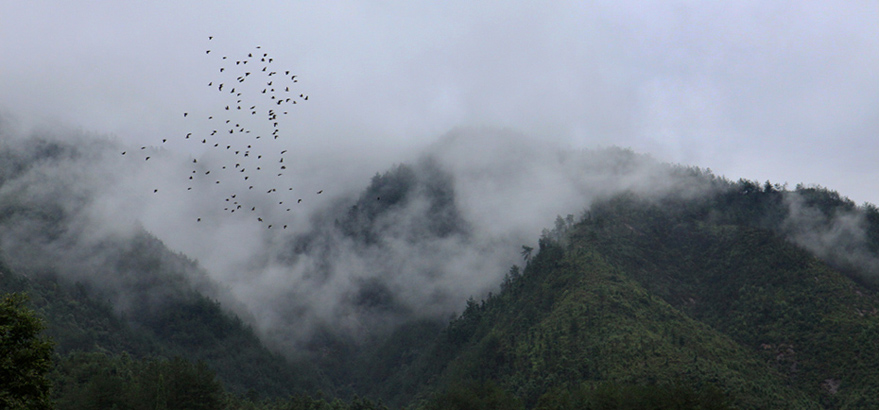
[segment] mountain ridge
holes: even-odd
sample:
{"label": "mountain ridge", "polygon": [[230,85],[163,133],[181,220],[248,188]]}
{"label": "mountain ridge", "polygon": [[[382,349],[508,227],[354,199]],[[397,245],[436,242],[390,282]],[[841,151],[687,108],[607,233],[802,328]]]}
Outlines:
{"label": "mountain ridge", "polygon": [[[443,283],[452,279],[501,277],[500,272],[455,272],[451,267],[492,270],[493,263],[449,264],[459,250],[472,260],[482,254],[474,235],[493,221],[476,221],[462,206],[460,176],[449,171],[449,157],[431,158],[376,174],[359,194],[340,199],[312,221],[313,230],[280,243],[276,266],[292,268],[304,287],[284,285],[271,297],[292,330],[308,326],[310,339],[286,345],[266,343],[266,330],[252,327],[257,318],[233,314],[246,311],[193,260],[168,248],[160,239],[141,229],[124,236],[80,238],[91,232],[76,221],[89,201],[88,192],[65,188],[34,192],[25,182],[42,174],[34,169],[85,154],[49,143],[32,145],[29,154],[0,156],[0,223],[3,231],[2,292],[29,291],[34,308],[49,321],[48,333],[58,341],[58,361],[64,370],[92,356],[107,366],[130,366],[124,357],[110,364],[99,357],[129,354],[138,359],[181,356],[206,363],[230,391],[257,406],[258,399],[322,390],[338,397],[375,397],[397,408],[436,408],[450,393],[490,390],[532,409],[605,390],[624,391],[632,386],[678,386],[697,395],[718,393],[737,408],[859,408],[877,406],[879,378],[869,366],[879,360],[879,298],[876,294],[879,272],[879,211],[869,203],[861,206],[826,188],[726,180],[702,169],[653,163],[627,150],[583,153],[582,164],[569,154],[552,157],[566,165],[564,178],[575,178],[577,170],[604,169],[601,192],[582,203],[582,215],[561,217],[536,240],[537,249],[522,246],[523,266],[514,265],[490,293],[471,286],[471,298],[449,322],[441,307],[449,304],[442,294],[465,286]],[[341,299],[327,302],[335,309],[312,316],[292,298],[312,290]],[[408,262],[409,250],[447,265],[437,273],[434,265]],[[403,292],[415,289],[432,312],[416,314],[419,300]],[[29,267],[26,262],[40,255],[65,256]],[[294,269],[303,259],[318,269],[299,273]],[[499,176],[476,167],[470,173],[490,179]],[[320,287],[335,280],[349,283],[335,290]],[[64,378],[65,393],[79,386]],[[625,189],[615,189],[609,181],[625,181]],[[301,346],[302,352],[284,351],[285,346]],[[416,288],[440,284],[432,293]],[[349,322],[334,322],[334,314],[349,318]]]}

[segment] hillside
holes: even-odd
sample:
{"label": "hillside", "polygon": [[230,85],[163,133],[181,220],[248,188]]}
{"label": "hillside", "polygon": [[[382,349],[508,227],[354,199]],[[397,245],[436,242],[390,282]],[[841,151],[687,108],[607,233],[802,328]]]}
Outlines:
{"label": "hillside", "polygon": [[[719,188],[714,193],[692,200],[670,195],[661,198],[624,194],[595,203],[580,221],[559,219],[554,230],[545,232],[537,254],[529,258],[528,248],[522,253],[528,261],[523,271],[513,266],[499,293],[481,302],[471,301],[462,315],[447,327],[438,341],[409,368],[401,370],[417,391],[444,390],[461,380],[494,380],[529,407],[563,392],[608,383],[619,386],[676,383],[698,389],[715,386],[738,408],[875,408],[879,378],[871,365],[879,359],[879,300],[870,284],[876,283],[868,265],[856,266],[830,249],[820,257],[793,242],[798,228],[790,225],[790,201],[808,199],[815,214],[828,216],[810,221],[814,227],[846,213],[856,213],[868,221],[865,237],[875,240],[876,214],[874,207],[858,208],[829,190],[799,187],[797,191],[781,190],[767,183],[765,188],[747,181],[713,181]],[[874,252],[875,241],[857,250]],[[405,386],[391,394],[413,391]]]}
{"label": "hillside", "polygon": [[[55,396],[61,408],[120,405],[141,400],[146,385],[163,389],[165,377],[192,381],[228,408],[304,408],[338,402],[290,394],[323,392],[350,400],[350,406],[374,406],[360,397],[383,401],[395,408],[453,408],[468,402],[476,408],[607,408],[594,403],[669,408],[879,408],[879,375],[869,366],[879,360],[879,211],[871,205],[860,206],[825,188],[725,180],[702,170],[661,164],[623,149],[550,155],[563,181],[573,181],[567,203],[584,187],[599,187],[581,198],[582,215],[559,218],[532,246],[521,246],[522,266],[511,266],[502,282],[485,292],[505,272],[496,268],[519,231],[498,226],[489,214],[465,207],[503,174],[464,163],[464,173],[449,171],[455,150],[376,174],[358,194],[338,197],[310,216],[309,229],[281,237],[261,268],[285,272],[262,293],[246,307],[190,257],[174,252],[142,227],[119,229],[93,222],[93,185],[58,184],[51,178],[78,170],[105,149],[36,140],[0,155],[0,292],[26,292],[56,343]],[[478,181],[463,189],[455,175],[469,175]],[[448,320],[450,307],[462,312]],[[167,391],[168,397],[187,396]]]}
{"label": "hillside", "polygon": [[[106,301],[111,296],[80,282],[71,283],[45,273],[40,276],[25,277],[6,267],[0,267],[0,293],[19,292],[29,295],[33,309],[47,321],[46,335],[56,342],[56,360],[59,364],[78,359],[80,353],[97,353],[110,356],[127,355],[135,358],[184,357],[191,361],[205,361],[230,391],[241,393],[251,390],[270,396],[288,395],[298,391],[321,389],[320,378],[307,366],[300,366],[295,370],[288,360],[268,350],[247,325],[221,307],[219,303],[186,287],[179,288],[180,295],[163,299],[161,304],[151,305],[147,302],[123,313]],[[140,270],[141,278],[156,274],[149,270]],[[144,263],[144,259],[134,257],[131,262]]]}

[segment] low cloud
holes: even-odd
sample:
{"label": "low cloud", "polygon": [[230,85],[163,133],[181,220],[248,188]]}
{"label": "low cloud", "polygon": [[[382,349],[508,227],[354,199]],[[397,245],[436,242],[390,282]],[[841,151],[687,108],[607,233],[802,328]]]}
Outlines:
{"label": "low cloud", "polygon": [[412,319],[445,319],[465,305],[466,299],[493,292],[511,265],[521,263],[521,246],[534,246],[542,230],[552,225],[557,216],[582,214],[593,200],[626,191],[655,195],[672,192],[695,197],[706,187],[670,175],[675,168],[624,149],[570,150],[555,141],[532,138],[512,131],[488,128],[463,128],[450,131],[420,152],[373,169],[346,172],[345,161],[329,156],[321,158],[322,167],[296,166],[281,193],[246,188],[250,185],[272,186],[274,180],[262,179],[188,177],[212,170],[222,176],[227,157],[196,156],[153,147],[130,147],[110,137],[60,130],[35,132],[22,137],[5,130],[0,158],[0,229],[0,248],[10,264],[27,272],[49,272],[105,290],[119,310],[159,303],[194,288],[216,298],[248,320],[270,345],[287,352],[298,352],[317,331],[355,340],[367,340]]}
{"label": "low cloud", "polygon": [[879,281],[879,258],[876,253],[870,250],[865,210],[850,203],[846,206],[837,207],[829,210],[822,209],[819,204],[810,203],[803,195],[797,192],[792,192],[785,196],[788,215],[782,227],[792,241],[835,266],[855,274],[871,282]]}

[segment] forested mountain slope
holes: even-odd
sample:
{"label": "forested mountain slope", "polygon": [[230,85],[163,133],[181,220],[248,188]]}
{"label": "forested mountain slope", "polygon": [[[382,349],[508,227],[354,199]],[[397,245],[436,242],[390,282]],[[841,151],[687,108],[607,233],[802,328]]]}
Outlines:
{"label": "forested mountain slope", "polygon": [[[112,306],[101,292],[82,283],[71,283],[47,273],[37,276],[25,277],[4,266],[0,266],[0,293],[15,292],[26,293],[37,313],[46,319],[46,333],[56,344],[56,361],[61,364],[69,361],[82,362],[83,358],[79,353],[90,352],[110,357],[124,354],[133,358],[183,357],[192,362],[203,361],[216,373],[226,388],[241,394],[251,389],[267,396],[281,396],[301,391],[325,388],[316,372],[307,365],[300,365],[295,369],[289,360],[267,349],[248,326],[236,317],[222,309],[219,303],[186,287],[177,288],[179,295],[162,300],[161,304],[140,306],[136,309],[120,312]],[[138,271],[142,277],[150,277],[155,272],[147,269]],[[150,258],[133,257],[132,263],[146,263]],[[96,360],[106,360],[95,356],[91,356]],[[185,279],[177,278],[184,284]]]}
{"label": "forested mountain slope", "polygon": [[[492,294],[481,290],[505,272],[496,268],[516,230],[496,229],[497,237],[487,241],[480,230],[492,226],[461,204],[459,175],[486,177],[474,185],[491,187],[493,172],[452,173],[441,159],[426,157],[414,165],[402,164],[374,177],[359,195],[341,197],[311,217],[310,228],[279,239],[272,266],[286,273],[259,306],[284,320],[258,334],[248,325],[258,320],[234,315],[236,300],[192,259],[168,249],[163,242],[142,228],[119,230],[87,220],[95,206],[90,186],[55,182],[109,148],[88,149],[50,141],[31,141],[17,151],[0,150],[0,292],[26,292],[56,343],[56,397],[64,408],[88,408],[82,403],[125,404],[123,400],[139,401],[137,385],[163,386],[165,375],[201,380],[215,400],[224,388],[252,408],[274,408],[260,399],[321,390],[363,404],[356,396],[379,399],[397,408],[452,408],[473,399],[477,408],[584,408],[598,402],[631,399],[634,406],[666,405],[683,396],[686,409],[713,402],[716,408],[879,408],[879,374],[871,366],[879,361],[879,211],[871,205],[858,206],[829,189],[727,181],[703,170],[659,164],[624,150],[553,155],[571,188],[562,192],[583,192],[582,215],[560,218],[539,239],[537,249],[523,245],[521,266],[513,266]],[[462,289],[474,295],[448,323],[448,306],[457,305]],[[280,408],[308,408],[320,400],[302,399],[300,405],[274,401]],[[293,343],[264,346],[271,337],[290,337]],[[480,191],[471,189],[467,201],[479,201]]]}
{"label": "forested mountain slope", "polygon": [[[879,300],[873,287],[876,272],[869,272],[870,265],[854,266],[833,255],[825,262],[771,230],[728,222],[736,219],[718,213],[718,207],[648,203],[632,198],[620,198],[597,206],[578,228],[572,241],[598,250],[612,264],[620,268],[646,289],[677,309],[727,335],[741,345],[756,352],[789,383],[830,407],[877,407],[879,379],[873,365],[879,361]],[[784,193],[767,190],[755,195],[765,196],[764,200],[780,200]],[[803,193],[817,197],[831,194],[811,190]]]}
{"label": "forested mountain slope", "polygon": [[[564,392],[606,383],[618,386],[674,383],[698,390],[717,386],[736,408],[877,408],[879,377],[873,367],[879,358],[879,300],[874,292],[875,274],[869,259],[875,253],[876,211],[872,206],[857,207],[830,190],[800,187],[792,192],[766,183],[715,181],[719,188],[705,196],[685,199],[678,196],[647,197],[629,193],[596,202],[580,221],[559,219],[554,230],[545,232],[536,255],[523,254],[528,261],[523,271],[513,266],[499,293],[479,302],[471,301],[462,315],[448,326],[427,352],[402,370],[401,387],[390,394],[419,391],[423,400],[427,391],[444,391],[462,380],[492,380],[530,406],[551,402]],[[807,223],[815,236],[827,231],[841,218],[858,216],[863,241],[850,240],[846,247],[867,263],[857,264],[826,241],[823,251],[803,241],[803,226],[793,226],[794,201],[814,217]]]}

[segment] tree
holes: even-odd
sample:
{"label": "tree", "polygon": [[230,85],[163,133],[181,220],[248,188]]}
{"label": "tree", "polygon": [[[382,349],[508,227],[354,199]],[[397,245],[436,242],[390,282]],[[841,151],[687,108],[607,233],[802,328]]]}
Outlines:
{"label": "tree", "polygon": [[467,383],[452,385],[449,389],[434,396],[423,406],[423,410],[521,410],[525,407],[517,398],[491,381],[478,382],[472,381]]}
{"label": "tree", "polygon": [[3,297],[0,303],[0,408],[9,409],[49,409],[53,407],[50,398],[51,384],[46,375],[51,368],[51,357],[53,350],[53,343],[39,334],[45,328],[42,320],[31,310],[25,306],[28,300],[26,294],[12,293]]}

